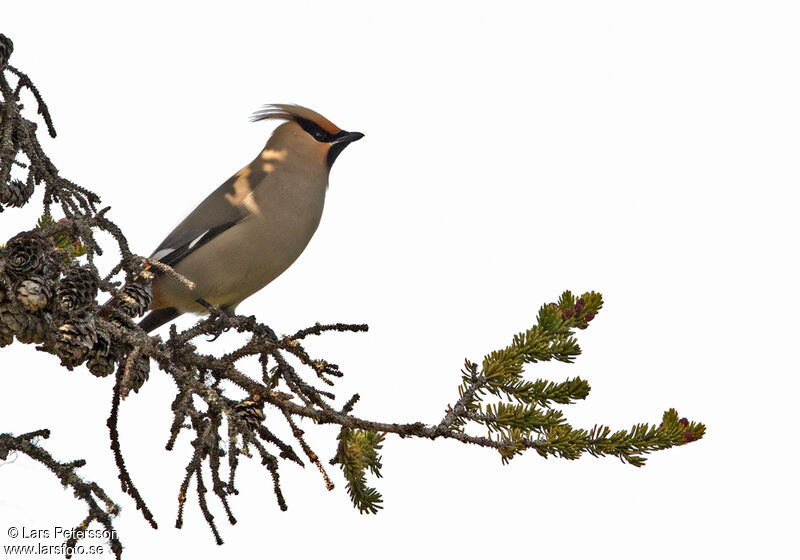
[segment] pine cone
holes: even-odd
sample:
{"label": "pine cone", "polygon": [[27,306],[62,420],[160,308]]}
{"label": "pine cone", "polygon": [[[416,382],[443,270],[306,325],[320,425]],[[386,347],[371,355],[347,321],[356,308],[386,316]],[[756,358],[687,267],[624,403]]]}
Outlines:
{"label": "pine cone", "polygon": [[[43,343],[51,316],[47,313],[37,313],[33,314],[26,311],[18,302],[5,299],[0,305],[0,331],[9,332],[13,333],[20,342],[25,343]],[[4,340],[8,339],[8,335],[2,335]]]}
{"label": "pine cone", "polygon": [[0,205],[15,207],[20,207],[26,204],[34,192],[34,187],[32,181],[24,182],[17,179],[13,179],[7,183],[0,185]]}
{"label": "pine cone", "polygon": [[72,312],[82,311],[93,304],[98,292],[98,284],[96,276],[89,267],[74,266],[68,270],[58,286],[57,297],[62,307],[66,310]]}
{"label": "pine cone", "polygon": [[41,277],[35,276],[24,280],[19,284],[16,291],[17,299],[26,310],[33,312],[38,311],[46,307],[50,300],[52,295],[52,284]]}
{"label": "pine cone", "polygon": [[151,282],[140,279],[137,280],[127,283],[122,289],[118,297],[119,299],[118,309],[123,313],[129,317],[136,317],[140,316],[149,308],[152,298]]}
{"label": "pine cone", "polygon": [[27,315],[27,320],[22,329],[15,334],[18,341],[26,344],[33,343],[38,344],[44,342],[48,330],[48,326],[52,319],[50,314],[45,313],[44,315]]}
{"label": "pine cone", "polygon": [[114,373],[117,363],[113,356],[92,356],[87,361],[86,366],[92,374],[98,377],[105,377]]}
{"label": "pine cone", "polygon": [[6,308],[9,303],[8,297],[6,295],[5,287],[1,281],[0,284],[0,348],[9,345],[13,340],[13,331],[7,326],[3,320],[3,316],[5,312]]}
{"label": "pine cone", "polygon": [[13,50],[13,42],[9,38],[2,34],[0,34],[0,69],[2,69],[6,64]]}
{"label": "pine cone", "polygon": [[240,422],[247,426],[251,431],[255,431],[261,424],[265,418],[263,410],[263,401],[257,396],[253,396],[236,404],[233,408],[233,416]]}
{"label": "pine cone", "polygon": [[70,369],[82,363],[86,358],[89,352],[94,346],[97,341],[97,335],[93,320],[84,318],[70,319],[58,328],[54,345],[54,350],[56,355],[61,358],[62,365]]}
{"label": "pine cone", "polygon": [[8,304],[8,298],[6,297],[4,285],[0,284],[0,348],[8,345],[13,342],[14,334],[12,330],[7,326],[3,320],[3,315]]}
{"label": "pine cone", "polygon": [[129,368],[126,367],[123,378],[121,392],[123,398],[127,397],[131,390],[138,393],[138,391],[149,378],[150,364],[149,357],[140,355]]}
{"label": "pine cone", "polygon": [[0,256],[5,262],[5,273],[15,279],[22,279],[32,276],[38,276],[46,278],[54,278],[58,273],[59,269],[54,257],[55,252],[51,241],[37,231],[33,230],[19,234],[9,241]]}
{"label": "pine cone", "polygon": [[89,358],[86,365],[92,374],[99,377],[104,377],[111,374],[115,371],[116,364],[119,360],[121,353],[116,345],[112,345],[111,335],[104,329],[95,324],[97,339],[89,354]]}
{"label": "pine cone", "polygon": [[13,332],[4,325],[5,324],[0,323],[0,348],[7,346],[13,342],[14,337]]}

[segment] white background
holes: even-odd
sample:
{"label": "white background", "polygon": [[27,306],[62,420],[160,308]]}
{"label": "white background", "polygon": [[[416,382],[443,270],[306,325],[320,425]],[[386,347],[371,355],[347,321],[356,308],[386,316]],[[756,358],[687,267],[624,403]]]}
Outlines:
{"label": "white background", "polygon": [[[455,393],[464,356],[476,361],[531,324],[539,306],[566,290],[603,292],[607,305],[580,339],[584,353],[574,365],[542,364],[529,367],[529,376],[557,379],[581,375],[593,385],[588,400],[565,409],[573,425],[656,423],[668,407],[709,426],[703,441],[653,455],[641,470],[612,459],[544,460],[531,453],[504,467],[495,453],[450,442],[388,439],[383,452],[385,510],[376,516],[361,516],[349,504],[340,472],[329,468],[338,488],[327,494],[315,468],[281,467],[289,512],[278,511],[267,472],[256,461],[240,465],[239,495],[230,501],[240,523],[230,527],[218,502],[210,501],[226,545],[216,547],[191,493],[183,531],[174,529],[178,487],[191,451],[186,436],[173,454],[164,452],[175,385],[159,371],[121,410],[122,446],[130,471],[161,526],[153,532],[118,486],[105,427],[113,381],[58,367],[56,358],[19,344],[0,350],[0,430],[20,433],[44,427],[54,430],[46,446],[59,460],[88,459],[80,474],[101,483],[124,508],[116,524],[129,558],[184,557],[408,558],[413,555],[471,558],[503,554],[515,557],[788,558],[796,548],[798,488],[795,438],[797,381],[797,193],[800,140],[799,13],[794,2],[692,2],[401,3],[394,9],[378,3],[326,2],[192,3],[140,2],[128,10],[105,3],[6,3],[0,29],[16,43],[11,62],[31,76],[50,105],[59,136],[43,145],[64,176],[99,193],[136,251],[146,255],[199,200],[259,152],[272,126],[247,120],[265,102],[297,103],[317,109],[341,127],[367,134],[340,157],[333,169],[324,220],[307,250],[290,270],[239,308],[286,334],[315,322],[368,322],[369,334],[332,334],[308,343],[312,353],[338,363],[347,374],[336,391],[342,400],[359,391],[358,415],[381,420],[438,422]],[[0,466],[0,544],[8,544],[7,527],[47,528],[76,525],[85,511],[42,466],[22,456]],[[39,203],[0,214],[0,240],[31,227],[40,211]],[[335,429],[304,423],[311,443],[326,461],[333,454]],[[282,423],[267,409],[270,426]]]}

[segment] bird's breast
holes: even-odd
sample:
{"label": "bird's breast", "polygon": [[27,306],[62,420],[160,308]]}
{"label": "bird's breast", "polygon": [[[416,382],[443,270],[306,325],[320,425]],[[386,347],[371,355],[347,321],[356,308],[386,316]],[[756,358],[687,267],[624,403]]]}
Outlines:
{"label": "bird's breast", "polygon": [[196,300],[200,298],[218,306],[234,306],[265,286],[286,270],[300,255],[309,243],[321,220],[327,184],[327,175],[295,175],[293,180],[285,180],[277,170],[265,177],[257,184],[238,190],[242,195],[239,201],[248,214],[241,222],[222,233],[189,255],[176,266],[176,270],[195,283],[195,290],[190,290],[165,277],[157,288],[172,301],[180,300],[180,304],[186,311],[202,311]]}

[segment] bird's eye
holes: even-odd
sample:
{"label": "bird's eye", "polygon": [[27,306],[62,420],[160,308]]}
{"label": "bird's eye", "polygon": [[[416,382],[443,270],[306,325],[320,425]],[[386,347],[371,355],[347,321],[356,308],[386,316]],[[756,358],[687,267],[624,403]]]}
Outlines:
{"label": "bird's eye", "polygon": [[301,118],[297,118],[296,121],[302,128],[316,140],[320,142],[331,142],[331,135],[325,130],[317,124],[307,119]]}

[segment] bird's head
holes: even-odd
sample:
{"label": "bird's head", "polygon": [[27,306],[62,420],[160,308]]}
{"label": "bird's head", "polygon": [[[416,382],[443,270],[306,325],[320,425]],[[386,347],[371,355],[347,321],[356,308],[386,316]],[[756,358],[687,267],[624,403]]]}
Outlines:
{"label": "bird's head", "polygon": [[281,127],[288,127],[297,141],[304,143],[312,143],[314,151],[323,156],[329,169],[339,155],[349,144],[362,138],[363,134],[359,132],[349,132],[341,129],[326,118],[313,110],[298,105],[286,104],[274,104],[265,106],[254,114],[251,120],[256,121],[268,119],[277,119],[289,121]]}

